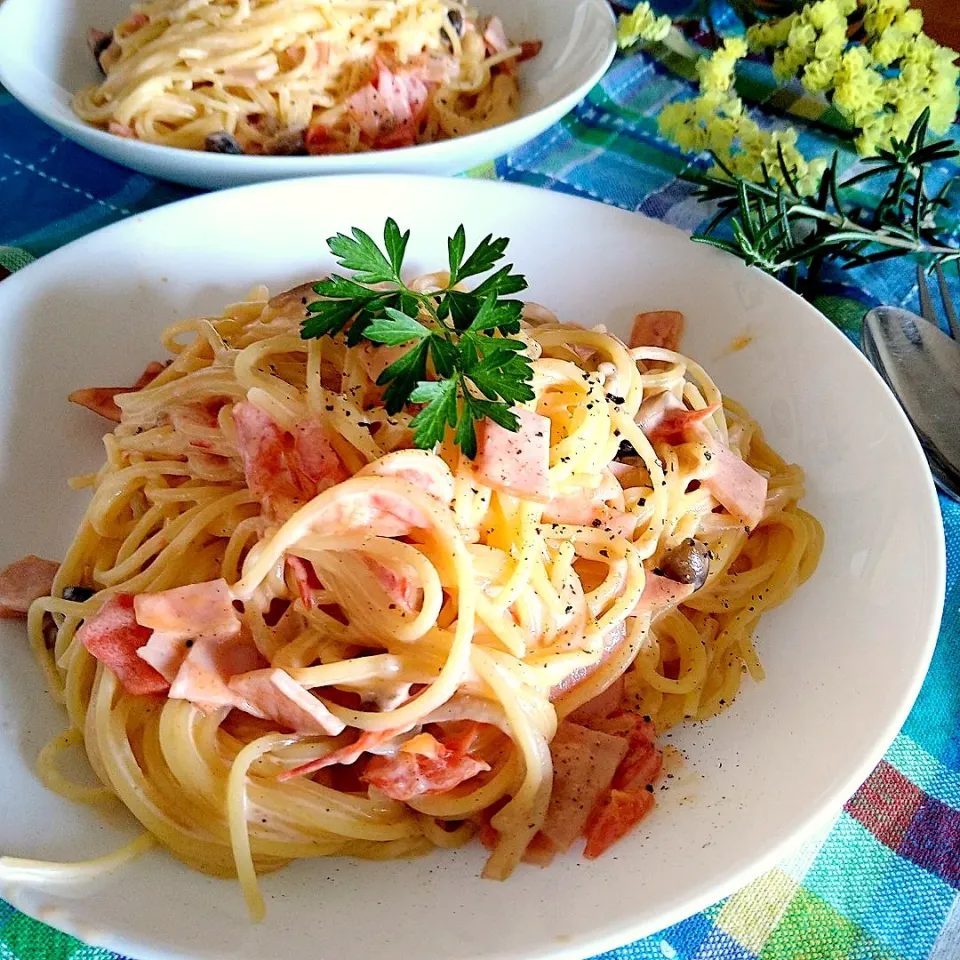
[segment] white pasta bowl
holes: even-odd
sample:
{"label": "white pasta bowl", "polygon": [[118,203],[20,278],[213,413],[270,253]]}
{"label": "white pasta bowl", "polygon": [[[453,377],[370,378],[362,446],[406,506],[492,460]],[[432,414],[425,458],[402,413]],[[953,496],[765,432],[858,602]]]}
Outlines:
{"label": "white pasta bowl", "polygon": [[[250,925],[238,884],[195,874],[164,852],[154,851],[93,886],[56,887],[0,881],[0,895],[25,911],[94,944],[145,960],[284,960],[307,957],[328,960],[526,960],[586,957],[674,923],[748,882],[835,814],[884,753],[913,703],[931,656],[944,595],[944,543],[936,495],[920,448],[895,400],[855,348],[821,314],[777,283],[659,223],[609,207],[545,191],[471,180],[368,176],[280,182],[200,197],[127,220],[69,245],[0,283],[0,565],[28,553],[62,558],[90,494],[67,491],[66,477],[99,468],[103,457],[100,422],[65,401],[70,389],[101,383],[124,383],[161,352],[157,334],[173,320],[217,311],[262,281],[278,292],[334,267],[323,239],[352,225],[379,234],[388,215],[412,230],[407,262],[411,276],[443,266],[447,238],[462,221],[472,241],[490,233],[510,237],[509,259],[528,277],[530,299],[552,307],[565,322],[601,323],[624,335],[637,309],[680,309],[688,319],[682,347],[757,418],[774,448],[807,471],[806,507],[825,526],[825,548],[818,571],[786,604],[762,617],[755,639],[768,679],[745,684],[734,706],[710,723],[678,727],[667,740],[686,755],[650,817],[605,856],[588,863],[571,851],[545,870],[524,865],[504,884],[478,878],[485,854],[479,845],[407,862],[303,861],[261,879],[269,913],[263,924]],[[66,724],[65,713],[48,699],[20,622],[0,624],[0,855],[75,861],[103,854],[135,835],[135,825],[122,809],[78,807],[43,788],[33,768],[39,749]],[[577,243],[557,243],[558,228]]]}
{"label": "white pasta bowl", "polygon": [[605,72],[615,53],[615,21],[606,0],[481,0],[476,6],[483,14],[499,14],[511,38],[542,40],[543,47],[538,56],[520,65],[521,93],[518,118],[502,125],[460,138],[394,150],[335,156],[232,156],[159,146],[114,136],[83,122],[70,108],[74,93],[100,77],[86,44],[87,28],[93,26],[108,30],[129,12],[130,0],[91,0],[80,5],[66,0],[5,0],[0,6],[0,83],[32,112],[67,137],[106,158],[148,175],[197,187],[219,188],[283,178],[339,173],[380,172],[448,175],[458,173],[504,154],[539,135],[576,105]]}

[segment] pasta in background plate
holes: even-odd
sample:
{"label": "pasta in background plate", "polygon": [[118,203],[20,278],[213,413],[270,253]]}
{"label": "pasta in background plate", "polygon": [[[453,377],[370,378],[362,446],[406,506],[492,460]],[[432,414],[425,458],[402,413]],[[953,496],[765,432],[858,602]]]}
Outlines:
{"label": "pasta in background plate", "polygon": [[[377,382],[394,349],[299,336],[313,288],[308,284],[270,299],[262,287],[221,315],[174,323],[161,336],[173,362],[150,366],[135,390],[83,390],[73,398],[120,421],[105,439],[107,463],[75,485],[92,488],[94,498],[60,567],[30,557],[0,575],[0,599],[10,614],[44,591],[29,609],[29,636],[53,693],[66,704],[71,729],[42,752],[38,771],[48,786],[82,802],[116,794],[148,831],[144,838],[104,859],[74,866],[0,860],[0,873],[81,878],[113,867],[156,841],[204,873],[239,877],[254,917],[264,914],[256,877],[298,858],[343,855],[374,859],[409,857],[479,839],[491,849],[484,876],[504,880],[522,860],[545,864],[583,838],[588,859],[601,854],[649,813],[662,761],[656,738],[683,720],[708,720],[735,700],[745,674],[763,677],[750,635],[762,612],[784,601],[814,571],[822,544],[821,525],[800,507],[804,474],[771,451],[748,413],[722,395],[701,366],[676,351],[682,317],[665,311],[637,315],[631,346],[603,330],[562,323],[545,307],[526,303],[518,336],[533,367],[533,400],[517,407],[518,433],[482,420],[473,461],[448,438],[433,450],[413,450],[412,411],[388,414]],[[103,787],[79,787],[57,772],[58,750],[82,744]],[[409,285],[428,294],[448,279],[437,273]]]}
{"label": "pasta in background plate", "polygon": [[479,18],[466,4],[434,0],[155,0],[141,4],[110,33],[91,29],[88,43],[105,78],[75,95],[73,109],[83,119],[117,135],[156,144],[225,153],[272,154],[338,154],[396,148],[470,134],[514,119],[518,98],[516,62],[537,54],[539,42],[511,43],[498,17]]}

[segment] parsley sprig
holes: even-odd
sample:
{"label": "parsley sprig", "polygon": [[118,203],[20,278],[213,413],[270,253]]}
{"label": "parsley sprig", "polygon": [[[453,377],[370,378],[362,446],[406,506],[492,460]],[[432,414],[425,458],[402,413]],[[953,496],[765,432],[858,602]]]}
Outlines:
{"label": "parsley sprig", "polygon": [[[476,422],[487,418],[513,432],[520,426],[511,406],[532,399],[532,370],[522,341],[512,338],[520,329],[522,302],[509,297],[527,288],[526,280],[508,264],[493,270],[504,257],[508,239],[486,236],[468,256],[463,225],[448,239],[449,281],[445,288],[425,294],[411,289],[404,283],[401,273],[410,233],[402,233],[393,218],[386,220],[382,249],[368,234],[354,226],[349,236],[340,233],[326,241],[340,268],[354,272],[352,278],[334,274],[313,286],[322,299],[310,304],[300,332],[304,339],[343,335],[347,346],[354,347],[365,341],[389,347],[409,345],[409,349],[383,371],[376,383],[385,387],[383,401],[390,415],[412,405],[422,406],[411,421],[416,446],[427,449],[442,441],[448,428],[453,429],[455,442],[470,459],[477,451]],[[471,291],[453,289],[467,279],[489,274]]]}

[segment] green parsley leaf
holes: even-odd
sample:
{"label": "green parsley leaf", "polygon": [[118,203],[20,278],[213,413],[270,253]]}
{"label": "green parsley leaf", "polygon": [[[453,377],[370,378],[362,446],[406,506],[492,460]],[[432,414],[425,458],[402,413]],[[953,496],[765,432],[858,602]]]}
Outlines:
{"label": "green parsley leaf", "polygon": [[447,427],[455,427],[458,419],[457,390],[457,381],[451,378],[438,381],[420,382],[409,398],[412,403],[422,403],[427,405],[413,418],[410,425],[415,430],[414,441],[418,448],[427,449],[442,441]]}
{"label": "green parsley leaf", "polygon": [[490,294],[483,302],[467,329],[474,332],[480,332],[490,330],[497,330],[507,327],[514,332],[518,331],[522,305],[521,301],[498,301],[495,294]]}
{"label": "green parsley leaf", "polygon": [[326,335],[332,336],[340,333],[349,321],[358,311],[358,307],[363,305],[353,300],[328,300],[315,303],[310,305],[311,314],[303,321],[301,329],[301,336],[306,339],[322,337]]}
{"label": "green parsley leaf", "polygon": [[364,332],[365,337],[372,341],[389,346],[398,346],[413,340],[420,340],[432,336],[431,331],[416,320],[391,307],[384,307],[384,316],[373,319]]}
{"label": "green parsley leaf", "polygon": [[[316,293],[323,297],[333,299],[349,299],[372,300],[380,296],[380,292],[364,286],[350,279],[333,274],[329,277],[314,284],[313,288]],[[308,309],[313,311],[317,304],[309,304]]]}
{"label": "green parsley leaf", "polygon": [[339,266],[356,272],[356,280],[364,284],[387,282],[400,283],[399,271],[394,268],[372,238],[367,233],[354,226],[351,237],[339,233],[334,237],[328,239],[327,243],[330,250],[338,259]]}
{"label": "green parsley leaf", "polygon": [[505,250],[509,242],[508,238],[499,238],[493,241],[493,237],[490,233],[457,269],[455,281],[451,276],[451,285],[469,277],[484,273],[491,269],[504,255]]}
{"label": "green parsley leaf", "polygon": [[503,257],[509,240],[487,235],[466,258],[466,235],[462,224],[448,240],[450,280],[444,289],[420,293],[403,284],[402,270],[410,233],[402,233],[394,220],[386,220],[383,236],[384,249],[358,227],[327,241],[340,267],[354,271],[354,278],[333,275],[314,286],[321,299],[311,304],[300,331],[303,338],[343,335],[348,348],[367,342],[407,350],[377,378],[387,412],[394,415],[408,405],[420,406],[411,421],[417,446],[428,448],[442,440],[447,428],[454,428],[456,442],[468,458],[477,455],[477,421],[488,419],[511,431],[519,429],[512,405],[533,399],[532,370],[524,342],[512,337],[521,330],[522,302],[506,298],[526,288],[526,280],[509,265],[501,267],[481,281],[473,291],[454,290],[464,279],[490,272]]}
{"label": "green parsley leaf", "polygon": [[406,249],[410,234],[409,230],[402,234],[393,218],[387,218],[384,229],[384,242],[395,276],[399,278],[404,258]]}
{"label": "green parsley leaf", "polygon": [[459,272],[465,251],[466,241],[465,232],[462,223],[457,229],[453,237],[448,238],[448,253],[450,280],[450,286],[455,285],[459,279]]}
{"label": "green parsley leaf", "polygon": [[491,294],[501,297],[520,292],[528,287],[526,279],[523,275],[511,273],[514,265],[510,264],[503,267],[486,279],[475,288],[473,295],[481,299]]}
{"label": "green parsley leaf", "polygon": [[388,414],[398,413],[405,406],[418,383],[426,380],[426,370],[429,347],[429,339],[423,339],[413,348],[384,370],[377,380],[377,385],[386,386],[384,394],[384,403]]}
{"label": "green parsley leaf", "polygon": [[484,357],[473,367],[465,373],[488,400],[500,399],[513,402],[531,400],[535,395],[528,382],[534,373],[526,356],[508,350],[492,351]]}
{"label": "green parsley leaf", "polygon": [[469,394],[465,394],[463,407],[455,433],[455,442],[469,459],[475,459],[477,451],[477,440],[474,422],[474,409]]}

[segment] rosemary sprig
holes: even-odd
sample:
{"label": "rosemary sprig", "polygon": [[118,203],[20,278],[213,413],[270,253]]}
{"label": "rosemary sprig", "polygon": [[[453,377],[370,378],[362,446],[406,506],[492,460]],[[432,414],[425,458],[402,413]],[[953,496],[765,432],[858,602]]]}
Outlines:
{"label": "rosemary sprig", "polygon": [[[838,157],[835,153],[814,197],[800,195],[781,150],[777,149],[782,183],[767,174],[764,182],[756,183],[737,176],[718,161],[723,174],[688,175],[698,186],[697,196],[703,202],[716,202],[718,213],[693,240],[723,249],[806,293],[815,288],[823,265],[833,260],[851,268],[898,256],[917,255],[941,263],[960,258],[960,250],[937,241],[936,213],[949,205],[942,193],[930,197],[925,186],[929,165],[960,156],[952,139],[926,143],[929,109],[924,109],[904,141],[893,139],[889,148],[864,161],[869,168],[841,181],[837,174]],[[858,184],[883,177],[890,181],[873,211],[857,206],[850,197],[850,189]],[[718,237],[714,232],[728,221],[733,238]]]}
{"label": "rosemary sprig", "polygon": [[[524,352],[526,344],[510,336],[519,332],[522,302],[508,297],[527,288],[526,280],[508,264],[490,273],[503,258],[509,240],[488,235],[467,257],[463,225],[448,240],[449,280],[445,288],[425,294],[407,287],[401,276],[410,231],[402,233],[392,218],[384,226],[384,250],[364,231],[353,227],[350,237],[340,233],[326,242],[340,267],[354,272],[352,279],[334,274],[313,286],[322,299],[310,304],[300,332],[304,339],[343,335],[349,348],[365,340],[381,347],[410,347],[378,377],[377,384],[385,387],[383,401],[388,413],[396,413],[405,407],[421,406],[411,422],[417,447],[430,448],[443,439],[449,426],[454,432],[454,442],[472,459],[477,451],[476,422],[487,418],[513,432],[520,426],[511,406],[532,399],[532,369]],[[456,289],[465,279],[490,274],[471,291]]]}

